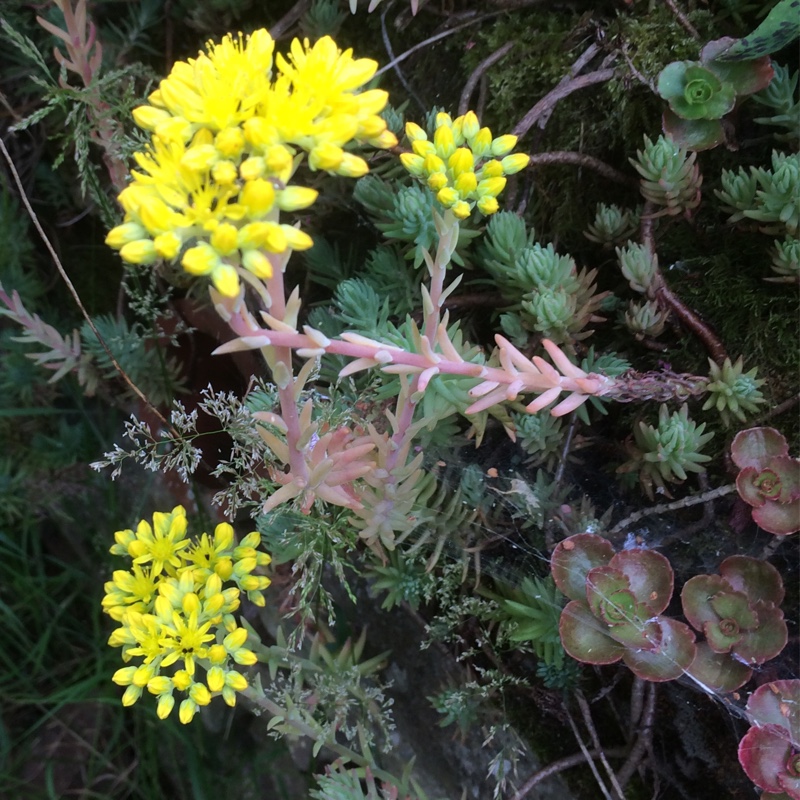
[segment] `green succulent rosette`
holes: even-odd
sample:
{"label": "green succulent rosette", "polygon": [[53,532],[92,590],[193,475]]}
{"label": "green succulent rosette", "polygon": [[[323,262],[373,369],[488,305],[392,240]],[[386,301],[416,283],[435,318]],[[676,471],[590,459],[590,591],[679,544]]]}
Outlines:
{"label": "green succulent rosette", "polygon": [[736,98],[736,89],[732,84],[724,82],[711,70],[697,62],[683,61],[670,63],[660,74],[657,83],[657,90],[660,96],[668,102],[672,111],[682,118],[692,120],[703,119],[710,120],[719,119],[733,109]]}

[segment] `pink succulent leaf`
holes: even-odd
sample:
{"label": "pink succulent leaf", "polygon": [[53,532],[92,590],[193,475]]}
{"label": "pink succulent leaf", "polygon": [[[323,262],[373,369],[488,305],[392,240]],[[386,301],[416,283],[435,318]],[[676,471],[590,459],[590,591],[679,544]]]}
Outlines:
{"label": "pink succulent leaf", "polygon": [[557,417],[563,416],[573,411],[579,407],[589,399],[589,395],[574,392],[554,407],[551,412],[552,416]]}
{"label": "pink succulent leaf", "polygon": [[660,616],[657,621],[658,639],[653,642],[654,648],[650,651],[627,649],[623,656],[624,663],[639,677],[645,680],[657,682],[672,680],[681,676],[694,660],[696,655],[695,636],[689,627],[681,622]]}
{"label": "pink succulent leaf", "polygon": [[572,600],[584,600],[586,596],[586,576],[591,569],[608,564],[615,553],[610,542],[602,537],[592,534],[578,534],[562,541],[557,545],[551,558],[551,569],[553,578],[560,591]]}
{"label": "pink succulent leaf", "polygon": [[667,107],[662,114],[662,127],[664,132],[679,146],[691,151],[702,151],[713,148],[725,141],[725,135],[723,126],[719,119],[694,119],[690,120],[681,118]]}
{"label": "pink succulent leaf", "polygon": [[773,681],[758,687],[750,697],[747,703],[747,715],[752,725],[760,727],[768,725],[778,726],[784,730],[784,736],[787,740],[791,741],[795,748],[800,749],[800,679]]}
{"label": "pink succulent leaf", "polygon": [[723,561],[719,568],[720,574],[730,585],[734,590],[744,592],[753,603],[757,602],[772,603],[777,606],[783,601],[785,593],[781,576],[779,572],[772,564],[763,560],[741,555],[733,555]]}
{"label": "pink succulent leaf", "polygon": [[756,482],[763,473],[758,468],[750,466],[741,470],[737,476],[736,483],[737,491],[742,499],[749,505],[755,508],[763,506],[767,501],[767,499],[760,489]]}
{"label": "pink succulent leaf", "polygon": [[699,575],[692,578],[685,583],[681,594],[681,598],[684,615],[692,626],[698,631],[702,630],[706,624],[715,622],[719,619],[710,604],[711,598],[722,591],[729,591],[731,587],[721,576],[713,575]]}
{"label": "pink succulent leaf", "polygon": [[760,528],[775,535],[782,536],[791,534],[800,531],[800,498],[790,503],[769,502],[759,508],[752,509],[753,519]]}
{"label": "pink succulent leaf", "polygon": [[740,742],[738,752],[740,763],[748,777],[760,788],[773,792],[786,792],[792,800],[800,800],[800,779],[788,773],[787,764],[791,764],[794,755],[792,742],[783,736],[783,729],[772,725],[761,727],[752,727]]}
{"label": "pink succulent leaf", "polygon": [[767,468],[771,470],[777,477],[780,485],[778,495],[773,499],[782,503],[787,503],[800,498],[800,459],[793,458],[786,456],[778,456],[770,459]]}
{"label": "pink succulent leaf", "polygon": [[590,570],[586,576],[585,593],[591,613],[610,625],[631,622],[635,619],[636,598],[630,590],[630,583],[627,577],[621,572],[609,566],[600,566]]}
{"label": "pink succulent leaf", "polygon": [[694,660],[686,671],[688,675],[697,681],[705,688],[710,691],[727,693],[736,690],[749,681],[752,675],[752,669],[734,658],[728,654],[714,652],[705,641],[696,644],[696,655]]}
{"label": "pink succulent leaf", "polygon": [[733,84],[738,99],[760,91],[768,86],[774,75],[774,70],[769,55],[756,59],[737,61],[714,61],[717,55],[725,51],[733,42],[729,36],[707,43],[702,50],[700,57],[705,66],[713,72],[723,81]]}
{"label": "pink succulent leaf", "polygon": [[760,470],[765,466],[770,458],[774,456],[787,456],[789,452],[788,445],[784,436],[774,428],[766,427],[758,427],[745,430],[738,433],[731,444],[731,456],[736,466],[742,469],[749,467],[754,467]]}
{"label": "pink succulent leaf", "polygon": [[593,615],[584,601],[573,600],[562,610],[559,626],[561,641],[566,652],[573,658],[584,663],[597,664],[610,664],[620,660],[624,651],[624,647],[609,637],[603,624]]}
{"label": "pink succulent leaf", "polygon": [[744,630],[749,630],[758,626],[759,622],[758,617],[752,608],[748,596],[741,592],[731,591],[729,592],[721,592],[710,599],[710,605],[720,620],[735,620],[738,627]]}
{"label": "pink succulent leaf", "polygon": [[619,624],[608,627],[608,633],[615,641],[624,646],[627,650],[636,651],[652,651],[658,648],[661,637],[660,628],[658,622],[659,618],[653,618],[647,619],[647,608],[641,603],[637,609],[638,615],[632,617],[631,621],[623,624]]}
{"label": "pink succulent leaf", "polygon": [[647,605],[652,615],[657,615],[664,611],[671,600],[674,583],[674,574],[667,558],[652,550],[636,548],[617,553],[612,559],[610,565],[624,573],[630,582],[630,588],[637,600]]}
{"label": "pink succulent leaf", "polygon": [[788,631],[783,612],[772,604],[758,602],[753,605],[758,618],[758,624],[756,628],[744,632],[740,641],[733,647],[733,652],[736,657],[750,664],[761,664],[777,656],[786,646],[788,639]]}

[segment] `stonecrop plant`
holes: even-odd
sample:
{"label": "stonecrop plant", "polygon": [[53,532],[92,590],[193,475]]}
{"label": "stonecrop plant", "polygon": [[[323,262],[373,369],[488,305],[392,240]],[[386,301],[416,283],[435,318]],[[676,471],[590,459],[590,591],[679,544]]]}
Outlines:
{"label": "stonecrop plant", "polygon": [[[66,107],[82,192],[104,217],[102,255],[121,272],[114,314],[88,312],[72,282],[54,255],[85,320],[66,333],[37,302],[45,290],[26,276],[26,253],[13,251],[18,211],[0,193],[0,242],[10,242],[0,279],[0,383],[11,399],[0,411],[0,441],[34,452],[63,447],[94,452],[120,434],[126,438],[90,466],[127,480],[134,463],[160,475],[135,490],[134,512],[110,502],[113,559],[97,609],[108,617],[114,687],[128,716],[144,711],[185,736],[249,710],[267,722],[253,740],[308,738],[315,775],[295,791],[323,800],[429,800],[398,730],[406,717],[431,722],[420,711],[394,714],[397,698],[423,703],[488,754],[472,787],[458,778],[458,796],[523,799],[553,773],[587,761],[603,798],[621,800],[674,772],[673,743],[653,744],[670,703],[676,719],[711,696],[753,724],[738,748],[745,774],[774,800],[798,796],[796,687],[793,659],[797,581],[784,567],[796,556],[800,526],[800,463],[787,435],[763,423],[795,410],[790,291],[797,281],[800,163],[793,143],[796,79],[780,61],[792,0],[783,0],[750,37],[728,37],[756,14],[748,4],[649,4],[630,3],[579,52],[557,22],[572,9],[502,9],[458,52],[473,71],[458,102],[431,108],[411,90],[419,115],[402,94],[412,51],[395,56],[388,41],[410,17],[405,4],[388,4],[363,24],[380,35],[390,57],[383,69],[346,29],[347,14],[334,0],[301,3],[268,30],[245,2],[164,5],[169,22],[186,13],[185,54],[162,72],[106,70],[140,46],[135,36],[120,50],[101,49],[87,0],[59,0],[38,26],[57,41],[58,78],[47,74],[47,104],[27,119],[12,114],[19,132]],[[529,704],[568,722],[581,751],[519,778],[529,748],[514,727]],[[0,510],[14,527],[27,514],[19,476],[28,465],[0,454]],[[498,80],[491,69],[519,39],[525,40],[524,79]],[[37,44],[3,18],[0,27],[17,51],[48,71]],[[726,778],[736,750],[706,743],[696,750]],[[518,102],[554,74],[564,78],[513,125]],[[47,472],[29,483],[35,490],[63,478],[66,499],[79,494],[48,453]],[[602,101],[571,107],[579,89],[604,83]],[[411,2],[414,19],[450,18],[451,10]],[[47,369],[50,382],[23,400],[24,377]],[[676,796],[689,797],[699,784],[674,774]],[[544,24],[517,31],[509,20],[531,13]],[[71,415],[80,413],[89,443],[73,439]],[[607,726],[626,747],[603,750]],[[620,170],[589,153],[617,152]],[[149,3],[130,18],[146,31]],[[24,182],[1,141],[22,198]],[[611,697],[611,713],[588,697]],[[430,688],[428,672],[447,676]]]}

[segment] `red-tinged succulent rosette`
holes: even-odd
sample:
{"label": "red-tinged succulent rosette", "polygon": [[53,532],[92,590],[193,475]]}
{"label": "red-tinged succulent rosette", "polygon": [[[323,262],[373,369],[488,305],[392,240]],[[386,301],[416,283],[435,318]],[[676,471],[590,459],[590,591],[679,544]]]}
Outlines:
{"label": "red-tinged succulent rosette", "polygon": [[787,535],[800,530],[800,460],[789,456],[788,444],[782,434],[773,428],[762,427],[740,431],[731,444],[731,458],[740,470],[736,482],[737,491],[743,500],[752,507],[753,520],[763,529],[775,535]]}
{"label": "red-tinged succulent rosette", "polygon": [[771,682],[760,687],[752,694],[747,704],[747,714],[753,726],[740,742],[738,754],[740,763],[748,776],[756,785],[770,794],[761,797],[787,797],[793,800],[800,800],[800,679]]}
{"label": "red-tinged succulent rosette", "polygon": [[590,534],[580,534],[562,541],[555,549],[551,562],[553,577],[558,587],[571,601],[562,612],[560,623],[561,640],[566,652],[581,663],[610,664],[622,659],[637,676],[649,681],[665,681],[680,677],[695,657],[694,635],[687,625],[659,615],[671,601],[674,579],[668,560],[656,552],[637,548],[614,554],[612,545],[601,537]]}

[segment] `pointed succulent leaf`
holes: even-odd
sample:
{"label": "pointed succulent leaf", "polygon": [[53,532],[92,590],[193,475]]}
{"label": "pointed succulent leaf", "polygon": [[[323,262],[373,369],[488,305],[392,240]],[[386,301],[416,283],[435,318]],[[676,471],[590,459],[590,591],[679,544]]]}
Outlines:
{"label": "pointed succulent leaf", "polygon": [[627,649],[623,656],[624,663],[639,677],[645,680],[660,682],[672,680],[681,676],[694,660],[696,655],[695,636],[689,627],[681,622],[660,616],[657,621],[658,636],[651,651]]}
{"label": "pointed succulent leaf", "polygon": [[788,639],[788,631],[783,612],[771,604],[766,604],[759,602],[753,606],[758,619],[758,625],[753,629],[744,631],[740,641],[733,648],[732,652],[738,658],[750,664],[762,664],[777,656],[786,646]]}
{"label": "pointed succulent leaf", "polygon": [[672,569],[667,558],[657,552],[640,548],[620,551],[612,558],[610,566],[626,575],[630,583],[630,588],[637,600],[647,605],[652,615],[660,614],[668,605],[672,596],[674,577]]}
{"label": "pointed succulent leaf", "polygon": [[684,615],[692,626],[698,631],[702,630],[706,624],[716,622],[718,618],[710,603],[711,598],[721,592],[730,590],[730,585],[721,577],[717,575],[698,575],[688,580],[684,585],[681,595],[682,606]]}
{"label": "pointed succulent leaf", "polygon": [[557,545],[551,558],[551,568],[553,578],[560,591],[572,600],[584,600],[586,596],[586,576],[591,569],[608,564],[615,553],[610,542],[602,537],[592,534],[578,534],[562,541]]}
{"label": "pointed succulent leaf", "polygon": [[766,427],[756,427],[739,432],[735,437],[731,445],[731,458],[739,469],[751,467],[761,470],[773,456],[788,456],[789,452],[788,444],[784,436],[774,428]]}
{"label": "pointed succulent leaf", "polygon": [[686,669],[687,674],[697,681],[705,688],[712,691],[725,693],[734,691],[746,683],[752,675],[752,669],[726,653],[715,653],[706,642],[699,642],[696,646],[696,656],[690,667]]}
{"label": "pointed succulent leaf", "polygon": [[604,626],[591,612],[585,601],[572,600],[562,611],[559,627],[562,644],[566,652],[573,658],[584,663],[599,664],[610,664],[620,660],[624,651],[624,647],[609,637]]}
{"label": "pointed succulent leaf", "polygon": [[781,576],[778,570],[770,563],[762,560],[740,555],[735,555],[729,557],[722,562],[719,569],[720,574],[730,585],[734,590],[744,592],[752,602],[774,603],[777,607],[783,600],[785,593]]}

